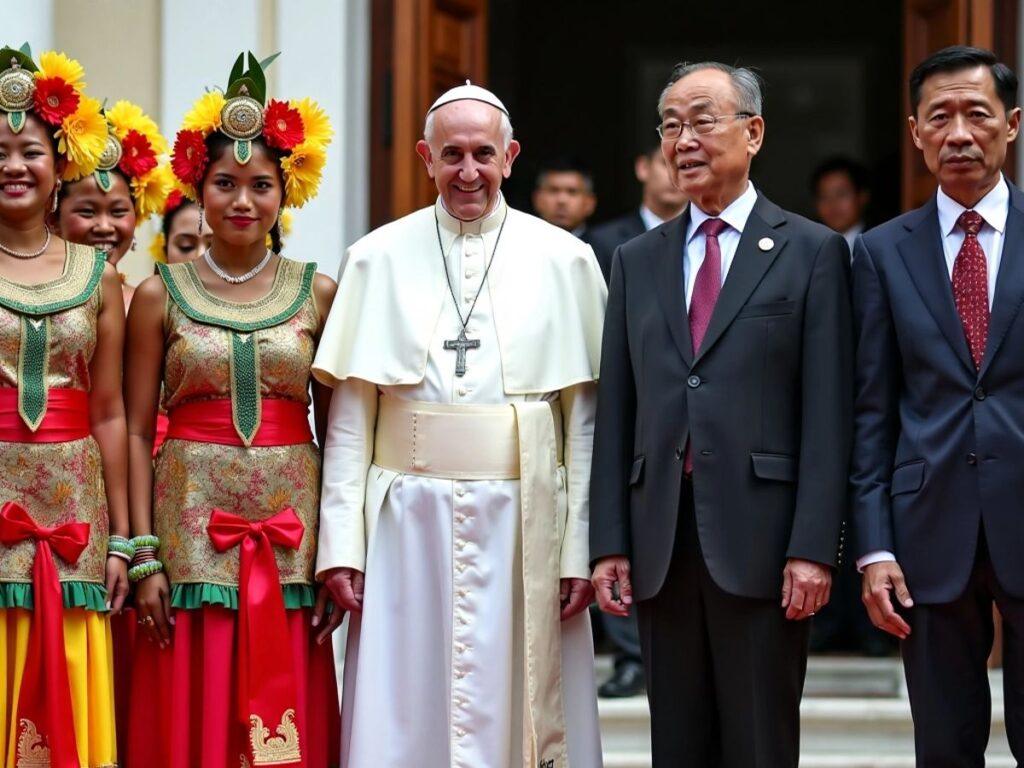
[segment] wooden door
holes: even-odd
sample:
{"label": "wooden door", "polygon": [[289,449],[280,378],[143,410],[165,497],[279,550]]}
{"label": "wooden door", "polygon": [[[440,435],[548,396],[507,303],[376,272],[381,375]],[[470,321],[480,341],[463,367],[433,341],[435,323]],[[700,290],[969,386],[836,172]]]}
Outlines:
{"label": "wooden door", "polygon": [[487,61],[487,0],[374,0],[372,16],[371,169],[371,226],[375,227],[431,203],[436,196],[436,191],[413,147],[421,137],[425,114],[431,103],[444,91],[469,79],[478,84],[486,85]]}
{"label": "wooden door", "polygon": [[[1015,69],[1017,58],[1017,0],[904,0],[904,43],[901,114],[908,115],[910,108],[908,79],[914,67],[930,54],[946,46],[958,44],[973,45],[993,50],[1002,61]],[[905,121],[901,126],[901,206],[905,210],[920,206],[931,196],[936,186],[935,180],[923,162],[920,152],[914,145]],[[1012,144],[1004,171],[1011,180],[1015,175],[1015,148]]]}

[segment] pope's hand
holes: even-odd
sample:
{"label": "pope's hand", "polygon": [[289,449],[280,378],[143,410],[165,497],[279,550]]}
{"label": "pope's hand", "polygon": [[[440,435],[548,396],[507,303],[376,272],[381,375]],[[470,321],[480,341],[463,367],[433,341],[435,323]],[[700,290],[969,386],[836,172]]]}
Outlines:
{"label": "pope's hand", "polygon": [[336,605],[347,611],[361,612],[362,608],[364,583],[364,573],[352,568],[336,568],[327,570],[323,579],[324,584]]}
{"label": "pope's hand", "polygon": [[784,570],[784,580],[782,590],[782,607],[786,609],[786,618],[792,620],[803,620],[813,615],[828,603],[832,579],[831,570],[825,565],[807,560],[793,558],[788,560]]}
{"label": "pope's hand", "polygon": [[874,626],[887,632],[902,640],[906,639],[911,630],[909,625],[894,609],[891,597],[893,592],[903,607],[909,608],[914,605],[905,581],[904,575],[899,565],[892,561],[883,561],[870,564],[864,568],[862,582],[862,600]]}
{"label": "pope's hand", "polygon": [[577,615],[586,609],[594,599],[594,590],[589,580],[578,578],[562,578],[560,583],[561,619],[564,621]]}
{"label": "pope's hand", "polygon": [[630,564],[628,558],[624,556],[611,556],[602,559],[598,562],[593,572],[591,581],[596,593],[598,604],[601,610],[612,615],[623,616],[628,616],[632,600],[632,588],[630,578]]}

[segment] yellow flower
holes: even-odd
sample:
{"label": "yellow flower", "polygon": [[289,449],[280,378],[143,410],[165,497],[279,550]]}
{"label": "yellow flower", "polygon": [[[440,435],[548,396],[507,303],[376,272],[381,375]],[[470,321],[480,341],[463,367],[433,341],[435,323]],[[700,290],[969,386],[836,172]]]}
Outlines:
{"label": "yellow flower", "polygon": [[135,202],[137,220],[141,220],[153,214],[161,212],[172,187],[171,181],[166,173],[167,167],[162,165],[158,167],[141,177],[136,178],[131,181],[132,194]]}
{"label": "yellow flower", "polygon": [[149,252],[154,262],[159,263],[166,263],[166,241],[162,231],[156,233],[149,247]]}
{"label": "yellow flower", "polygon": [[308,98],[295,102],[290,102],[290,106],[294,107],[299,113],[303,123],[304,131],[304,143],[316,142],[324,148],[329,144],[334,132],[328,117],[322,108],[314,101]]}
{"label": "yellow flower", "polygon": [[168,144],[161,134],[157,125],[139,106],[126,100],[122,100],[115,103],[110,109],[106,110],[107,119],[113,127],[115,134],[119,140],[123,140],[130,130],[134,130],[149,140],[155,154],[159,155],[166,154],[169,150]]}
{"label": "yellow flower", "polygon": [[316,142],[303,142],[294,148],[292,152],[283,158],[280,163],[285,179],[285,204],[290,207],[301,207],[316,195],[326,160],[326,151]]}
{"label": "yellow flower", "polygon": [[82,80],[85,71],[78,61],[68,57],[63,53],[59,53],[55,51],[42,52],[39,58],[39,70],[35,76],[40,79],[49,78],[58,78],[64,81],[80,92],[86,85]]}
{"label": "yellow flower", "polygon": [[104,150],[108,133],[107,122],[102,113],[100,102],[82,94],[77,111],[63,120],[61,128],[54,134],[58,140],[58,151],[67,157],[68,166],[64,174],[64,180],[74,180],[94,171]]}
{"label": "yellow flower", "polygon": [[281,213],[280,223],[281,233],[283,237],[291,234],[293,228],[294,216],[290,211],[286,210]]}
{"label": "yellow flower", "polygon": [[220,128],[221,124],[221,111],[225,103],[224,94],[216,89],[208,92],[195,102],[183,120],[182,129],[187,130],[199,130],[205,136]]}

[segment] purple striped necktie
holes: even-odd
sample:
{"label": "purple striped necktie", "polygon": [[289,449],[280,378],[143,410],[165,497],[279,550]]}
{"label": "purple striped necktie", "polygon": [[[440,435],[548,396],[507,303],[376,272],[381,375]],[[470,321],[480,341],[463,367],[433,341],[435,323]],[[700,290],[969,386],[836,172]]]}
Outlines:
{"label": "purple striped necktie", "polygon": [[[718,236],[729,226],[722,219],[711,218],[704,221],[699,229],[705,236],[705,255],[694,282],[688,315],[694,355],[698,355],[722,286],[721,251]],[[688,443],[684,465],[684,469],[687,474],[692,473],[692,443]]]}

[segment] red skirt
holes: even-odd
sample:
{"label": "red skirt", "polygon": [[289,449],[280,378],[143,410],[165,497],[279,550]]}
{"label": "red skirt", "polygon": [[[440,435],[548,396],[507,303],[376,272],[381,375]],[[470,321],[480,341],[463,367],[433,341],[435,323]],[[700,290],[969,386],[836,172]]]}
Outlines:
{"label": "red skirt", "polygon": [[119,725],[116,732],[117,744],[117,754],[123,756],[127,754],[127,730],[124,726],[128,722],[131,682],[134,669],[134,650],[136,642],[143,639],[137,628],[138,615],[133,608],[126,604],[122,612],[110,617],[112,639],[113,657],[116,661],[113,667],[114,677],[114,690],[115,722]]}
{"label": "red skirt", "polygon": [[[217,606],[205,606],[199,609],[174,611],[171,646],[162,650],[140,631],[135,642],[126,758],[122,763],[125,768],[238,768],[245,745],[241,743],[237,723],[237,672],[236,665],[237,611]],[[286,611],[299,701],[295,721],[299,729],[303,768],[335,768],[340,762],[340,716],[332,643],[316,644],[310,608]]]}

